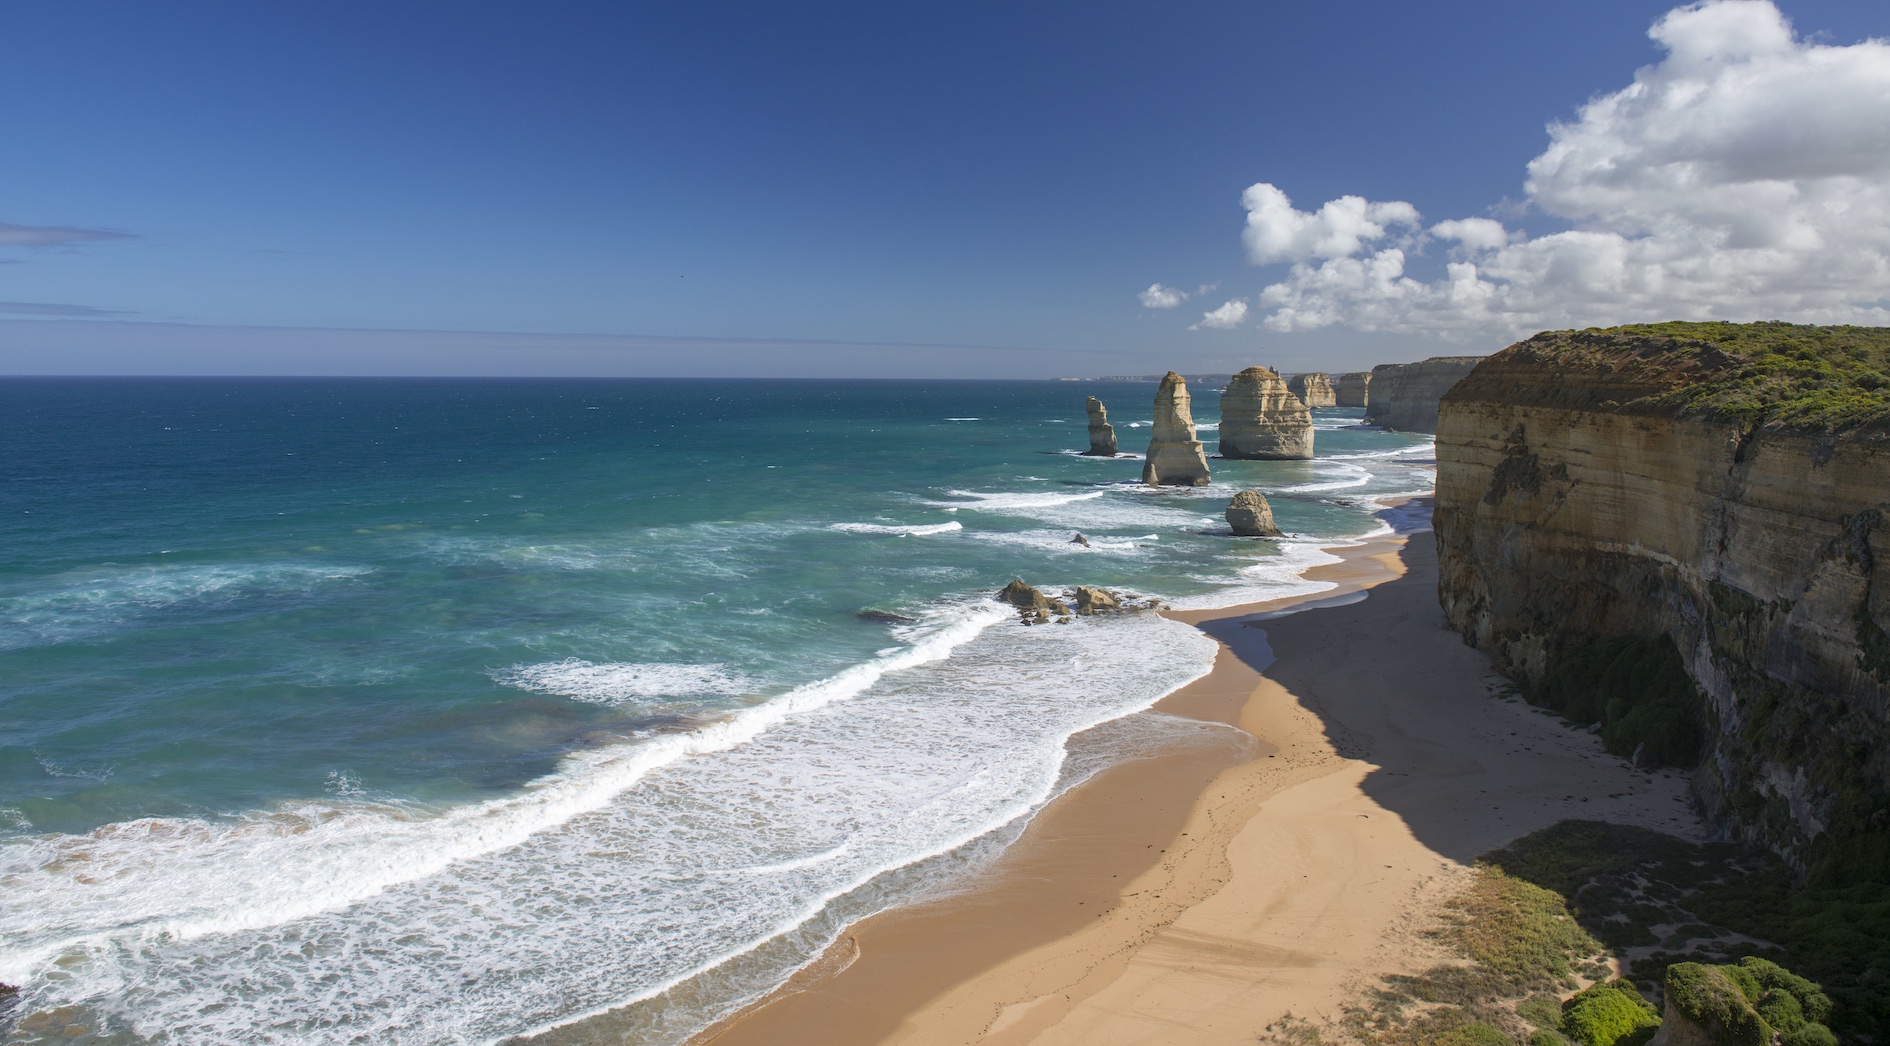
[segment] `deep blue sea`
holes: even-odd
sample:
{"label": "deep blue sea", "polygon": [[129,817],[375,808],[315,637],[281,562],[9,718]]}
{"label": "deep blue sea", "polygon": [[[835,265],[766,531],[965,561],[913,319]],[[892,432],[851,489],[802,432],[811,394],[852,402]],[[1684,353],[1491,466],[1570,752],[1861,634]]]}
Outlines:
{"label": "deep blue sea", "polygon": [[[1013,576],[1049,590],[1087,583],[1200,608],[1321,590],[1300,577],[1330,546],[1388,529],[1382,498],[1430,490],[1430,439],[1360,428],[1358,410],[1319,410],[1314,462],[1215,462],[1213,487],[1151,490],[1138,485],[1153,383],[644,380],[0,380],[0,981],[22,987],[13,1034],[28,1042],[481,1044],[618,1008],[639,1042],[673,1043],[807,962],[847,922],[969,868],[1108,752],[1072,755],[1071,736],[1137,712],[1208,669],[1215,646],[1191,628],[1147,614],[1026,628],[988,598]],[[1220,513],[1240,488],[1266,492],[1287,540],[1232,539]],[[1085,458],[1084,396],[1106,401],[1126,456]],[[1118,753],[1190,725],[1145,715],[1109,734]],[[1196,418],[1212,452],[1215,391],[1195,388]]]}

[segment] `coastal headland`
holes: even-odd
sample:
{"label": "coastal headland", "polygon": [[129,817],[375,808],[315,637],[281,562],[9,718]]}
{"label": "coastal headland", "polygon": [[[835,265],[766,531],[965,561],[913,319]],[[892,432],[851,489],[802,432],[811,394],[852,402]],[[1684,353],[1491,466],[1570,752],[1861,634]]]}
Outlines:
{"label": "coastal headland", "polygon": [[1329,1018],[1374,977],[1433,967],[1444,955],[1426,929],[1439,906],[1465,886],[1477,855],[1569,818],[1594,818],[1698,837],[1679,774],[1636,772],[1600,744],[1511,697],[1485,657],[1448,630],[1437,601],[1435,555],[1428,532],[1332,550],[1341,559],[1308,574],[1337,586],[1312,598],[1177,615],[1222,644],[1212,673],[1166,698],[1151,712],[1235,725],[1256,740],[1246,745],[1166,751],[1105,770],[1047,807],[995,865],[959,893],[865,919],[804,974],[750,1010],[700,1035],[697,1044],[1247,1043],[1284,1017]]}

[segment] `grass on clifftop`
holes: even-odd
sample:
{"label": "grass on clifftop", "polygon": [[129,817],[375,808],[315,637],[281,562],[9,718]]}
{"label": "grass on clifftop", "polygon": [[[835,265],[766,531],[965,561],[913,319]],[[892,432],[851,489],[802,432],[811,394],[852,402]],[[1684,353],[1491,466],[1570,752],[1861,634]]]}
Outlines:
{"label": "grass on clifftop", "polygon": [[1664,369],[1677,383],[1650,397],[1645,405],[1720,418],[1744,425],[1831,430],[1890,421],[1890,328],[1800,325],[1781,323],[1674,322],[1543,333],[1521,344],[1576,366],[1612,367],[1627,363],[1651,377]]}

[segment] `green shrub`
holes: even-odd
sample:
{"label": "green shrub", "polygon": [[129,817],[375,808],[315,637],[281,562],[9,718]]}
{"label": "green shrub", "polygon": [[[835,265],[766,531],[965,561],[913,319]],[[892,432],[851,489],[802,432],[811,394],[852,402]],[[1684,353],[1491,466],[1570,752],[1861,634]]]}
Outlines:
{"label": "green shrub", "polygon": [[1563,1004],[1561,1030],[1569,1037],[1588,1046],[1613,1046],[1624,1037],[1640,1029],[1657,1027],[1660,1022],[1659,1012],[1627,981],[1616,980],[1595,985],[1577,994]]}
{"label": "green shrub", "polygon": [[1663,636],[1652,639],[1618,638],[1604,640],[1569,651],[1554,661],[1525,695],[1530,702],[1557,711],[1570,721],[1583,725],[1601,724],[1600,736],[1609,752],[1626,757],[1644,742],[1657,763],[1688,768],[1698,763],[1705,740],[1703,703],[1671,639]]}
{"label": "green shrub", "polygon": [[1527,1046],[1569,1046],[1571,1040],[1551,1029],[1542,1029],[1532,1032],[1526,1041]]}
{"label": "green shrub", "polygon": [[1665,980],[1666,998],[1683,1017],[1703,1028],[1711,1041],[1729,1046],[1769,1046],[1775,1032],[1757,1011],[1741,987],[1727,972],[1740,969],[1685,962],[1669,966]]}
{"label": "green shrub", "polygon": [[1781,1046],[1838,1046],[1838,1039],[1825,1025],[1817,1023],[1808,1023],[1799,1028],[1782,1034],[1780,1041]]}
{"label": "green shrub", "polygon": [[1546,993],[1538,993],[1516,1004],[1517,1015],[1537,1028],[1555,1030],[1559,1030],[1562,1022],[1562,1001],[1557,995]]}
{"label": "green shrub", "polygon": [[1512,986],[1516,993],[1572,986],[1572,961],[1600,953],[1602,946],[1573,919],[1562,896],[1488,866],[1480,868],[1467,892],[1448,903],[1461,917],[1452,934],[1471,959]]}

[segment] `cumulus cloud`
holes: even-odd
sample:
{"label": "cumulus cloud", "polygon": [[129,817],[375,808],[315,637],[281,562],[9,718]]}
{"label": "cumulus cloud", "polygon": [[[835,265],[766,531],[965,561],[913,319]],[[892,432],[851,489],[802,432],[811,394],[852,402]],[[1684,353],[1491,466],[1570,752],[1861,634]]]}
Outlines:
{"label": "cumulus cloud", "polygon": [[[1532,209],[1567,222],[1569,229],[1531,239],[1491,218],[1464,218],[1424,227],[1411,204],[1341,197],[1312,212],[1297,211],[1282,191],[1264,182],[1247,189],[1245,244],[1254,263],[1292,262],[1288,277],[1265,288],[1259,298],[1268,328],[1293,331],[1331,325],[1460,336],[1671,318],[1766,318],[1882,324],[1890,320],[1890,43],[1874,40],[1842,47],[1803,42],[1770,0],[1711,0],[1666,13],[1649,31],[1668,55],[1636,73],[1633,84],[1584,104],[1572,122],[1550,125],[1550,146],[1528,165],[1525,189]],[[1437,242],[1448,254],[1445,278],[1422,281],[1405,274],[1408,252]]]}
{"label": "cumulus cloud", "polygon": [[1227,302],[1219,307],[1204,314],[1202,319],[1189,329],[1231,329],[1239,326],[1246,318],[1249,307],[1247,301],[1236,299]]}
{"label": "cumulus cloud", "polygon": [[1165,309],[1174,308],[1190,297],[1189,293],[1175,288],[1167,287],[1158,282],[1138,294],[1142,307],[1153,309]]}
{"label": "cumulus cloud", "polygon": [[28,226],[0,222],[0,246],[52,247],[77,245],[94,242],[133,239],[138,237],[127,233],[62,226]]}

